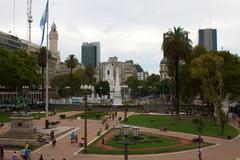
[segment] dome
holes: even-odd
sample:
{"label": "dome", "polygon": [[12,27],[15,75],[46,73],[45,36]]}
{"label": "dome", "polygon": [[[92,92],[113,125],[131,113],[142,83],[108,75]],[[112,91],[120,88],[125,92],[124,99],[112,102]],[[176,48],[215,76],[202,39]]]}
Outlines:
{"label": "dome", "polygon": [[161,64],[167,64],[167,58],[163,58],[160,63]]}

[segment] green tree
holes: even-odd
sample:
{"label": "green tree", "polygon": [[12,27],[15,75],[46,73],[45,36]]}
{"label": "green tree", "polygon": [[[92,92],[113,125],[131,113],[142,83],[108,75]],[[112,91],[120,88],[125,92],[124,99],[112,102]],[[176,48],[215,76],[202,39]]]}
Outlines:
{"label": "green tree", "polygon": [[[71,83],[70,81],[70,87],[72,93],[73,84],[72,83],[72,75],[73,77],[72,72],[73,70],[76,66],[78,62],[77,57],[76,59],[75,55],[72,54],[70,55],[69,56],[65,61],[65,63],[66,63],[68,68],[70,68],[70,77],[71,81],[70,79]],[[72,94],[71,96],[73,96]]]}
{"label": "green tree", "polygon": [[191,41],[188,37],[188,32],[184,30],[184,29],[180,27],[176,28],[174,26],[174,30],[169,30],[168,32],[164,34],[164,40],[162,45],[163,53],[164,51],[164,56],[168,59],[171,66],[174,66],[175,74],[175,98],[175,106],[176,114],[179,115],[179,94],[178,79],[179,61],[183,59],[190,53],[191,49]]}
{"label": "green tree", "polygon": [[108,95],[110,91],[110,87],[108,81],[100,81],[96,84],[95,89],[96,93],[101,96],[104,95]]}
{"label": "green tree", "polygon": [[131,76],[127,78],[127,82],[126,82],[128,86],[131,90],[131,96],[136,97],[138,93],[138,86],[140,86],[139,80],[138,80],[137,76]]}
{"label": "green tree", "polygon": [[41,47],[40,50],[37,55],[38,59],[38,65],[41,69],[41,75],[42,73],[41,77],[42,93],[42,100],[44,103],[44,97],[45,89],[43,88],[45,88],[44,84],[45,86],[44,79],[44,71],[46,67],[46,58],[47,52],[46,47]]}
{"label": "green tree", "polygon": [[[52,87],[57,89],[59,98],[60,97],[68,97],[73,95],[77,96],[80,95],[80,88],[81,84],[84,84],[84,70],[82,69],[78,69],[73,73],[72,80],[71,78],[71,74],[64,74],[55,76],[53,80],[51,81],[51,85]],[[71,90],[67,87],[72,83],[73,86]]]}
{"label": "green tree", "polygon": [[95,68],[91,65],[87,65],[89,66],[86,66],[84,71],[85,77],[85,83],[87,84],[94,85],[96,81],[96,78],[94,76],[95,72]]}
{"label": "green tree", "polygon": [[224,62],[223,58],[218,56],[218,55],[212,53],[209,53],[202,55],[199,57],[194,59],[191,63],[191,74],[192,78],[200,79],[201,81],[201,88],[206,98],[213,104],[216,109],[217,117],[217,123],[220,129],[220,134],[223,135],[224,127],[224,125],[226,121],[226,116],[224,112],[222,107],[222,103],[224,98],[223,89],[223,84],[222,71],[224,63]]}

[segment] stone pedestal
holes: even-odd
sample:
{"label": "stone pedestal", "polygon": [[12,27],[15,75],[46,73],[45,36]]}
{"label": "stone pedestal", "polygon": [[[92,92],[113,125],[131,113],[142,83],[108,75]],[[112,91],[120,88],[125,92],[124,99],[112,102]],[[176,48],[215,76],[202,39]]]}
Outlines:
{"label": "stone pedestal", "polygon": [[0,145],[7,146],[22,146],[26,143],[28,143],[35,146],[38,145],[37,139],[39,134],[34,132],[33,123],[33,117],[27,114],[23,114],[21,115],[17,114],[11,117],[10,118],[11,122],[10,126],[10,130],[8,132],[1,135],[0,136]]}

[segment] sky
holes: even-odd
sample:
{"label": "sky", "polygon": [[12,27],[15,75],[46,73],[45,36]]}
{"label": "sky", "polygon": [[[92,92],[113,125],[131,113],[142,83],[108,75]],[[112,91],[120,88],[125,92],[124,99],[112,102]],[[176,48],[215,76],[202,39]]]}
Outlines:
{"label": "sky", "polygon": [[[132,60],[142,66],[144,70],[150,73],[159,73],[159,64],[163,56],[161,46],[163,39],[163,34],[175,26],[180,26],[189,32],[189,37],[195,46],[198,42],[198,29],[207,28],[217,28],[218,49],[228,50],[233,53],[240,55],[239,51],[240,23],[239,19],[240,11],[240,0],[171,0],[50,0],[50,12],[49,25],[55,22],[59,36],[59,49],[62,62],[70,54],[75,54],[81,63],[81,46],[82,42],[86,42],[99,41],[101,45],[101,61],[107,61],[110,56],[117,56],[120,61]],[[13,4],[14,0],[0,0],[0,31],[8,33],[10,32],[22,39],[27,39],[27,0],[15,0],[15,22],[13,19]],[[41,33],[39,25],[40,19],[43,13],[46,2],[46,0],[32,0],[32,13],[33,17],[32,30],[32,42],[40,45]]]}

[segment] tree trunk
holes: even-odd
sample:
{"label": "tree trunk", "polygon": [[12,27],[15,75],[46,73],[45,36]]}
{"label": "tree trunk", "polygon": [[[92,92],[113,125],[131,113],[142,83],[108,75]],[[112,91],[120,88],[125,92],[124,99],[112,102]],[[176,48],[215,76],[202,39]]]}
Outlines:
{"label": "tree trunk", "polygon": [[178,65],[179,59],[180,58],[176,57],[175,64],[175,70],[176,68],[175,72],[175,76],[176,90],[176,96],[175,94],[176,98],[176,102],[175,105],[176,115],[179,115],[179,89],[178,84],[179,86],[178,79],[179,79],[178,70],[179,66]]}

